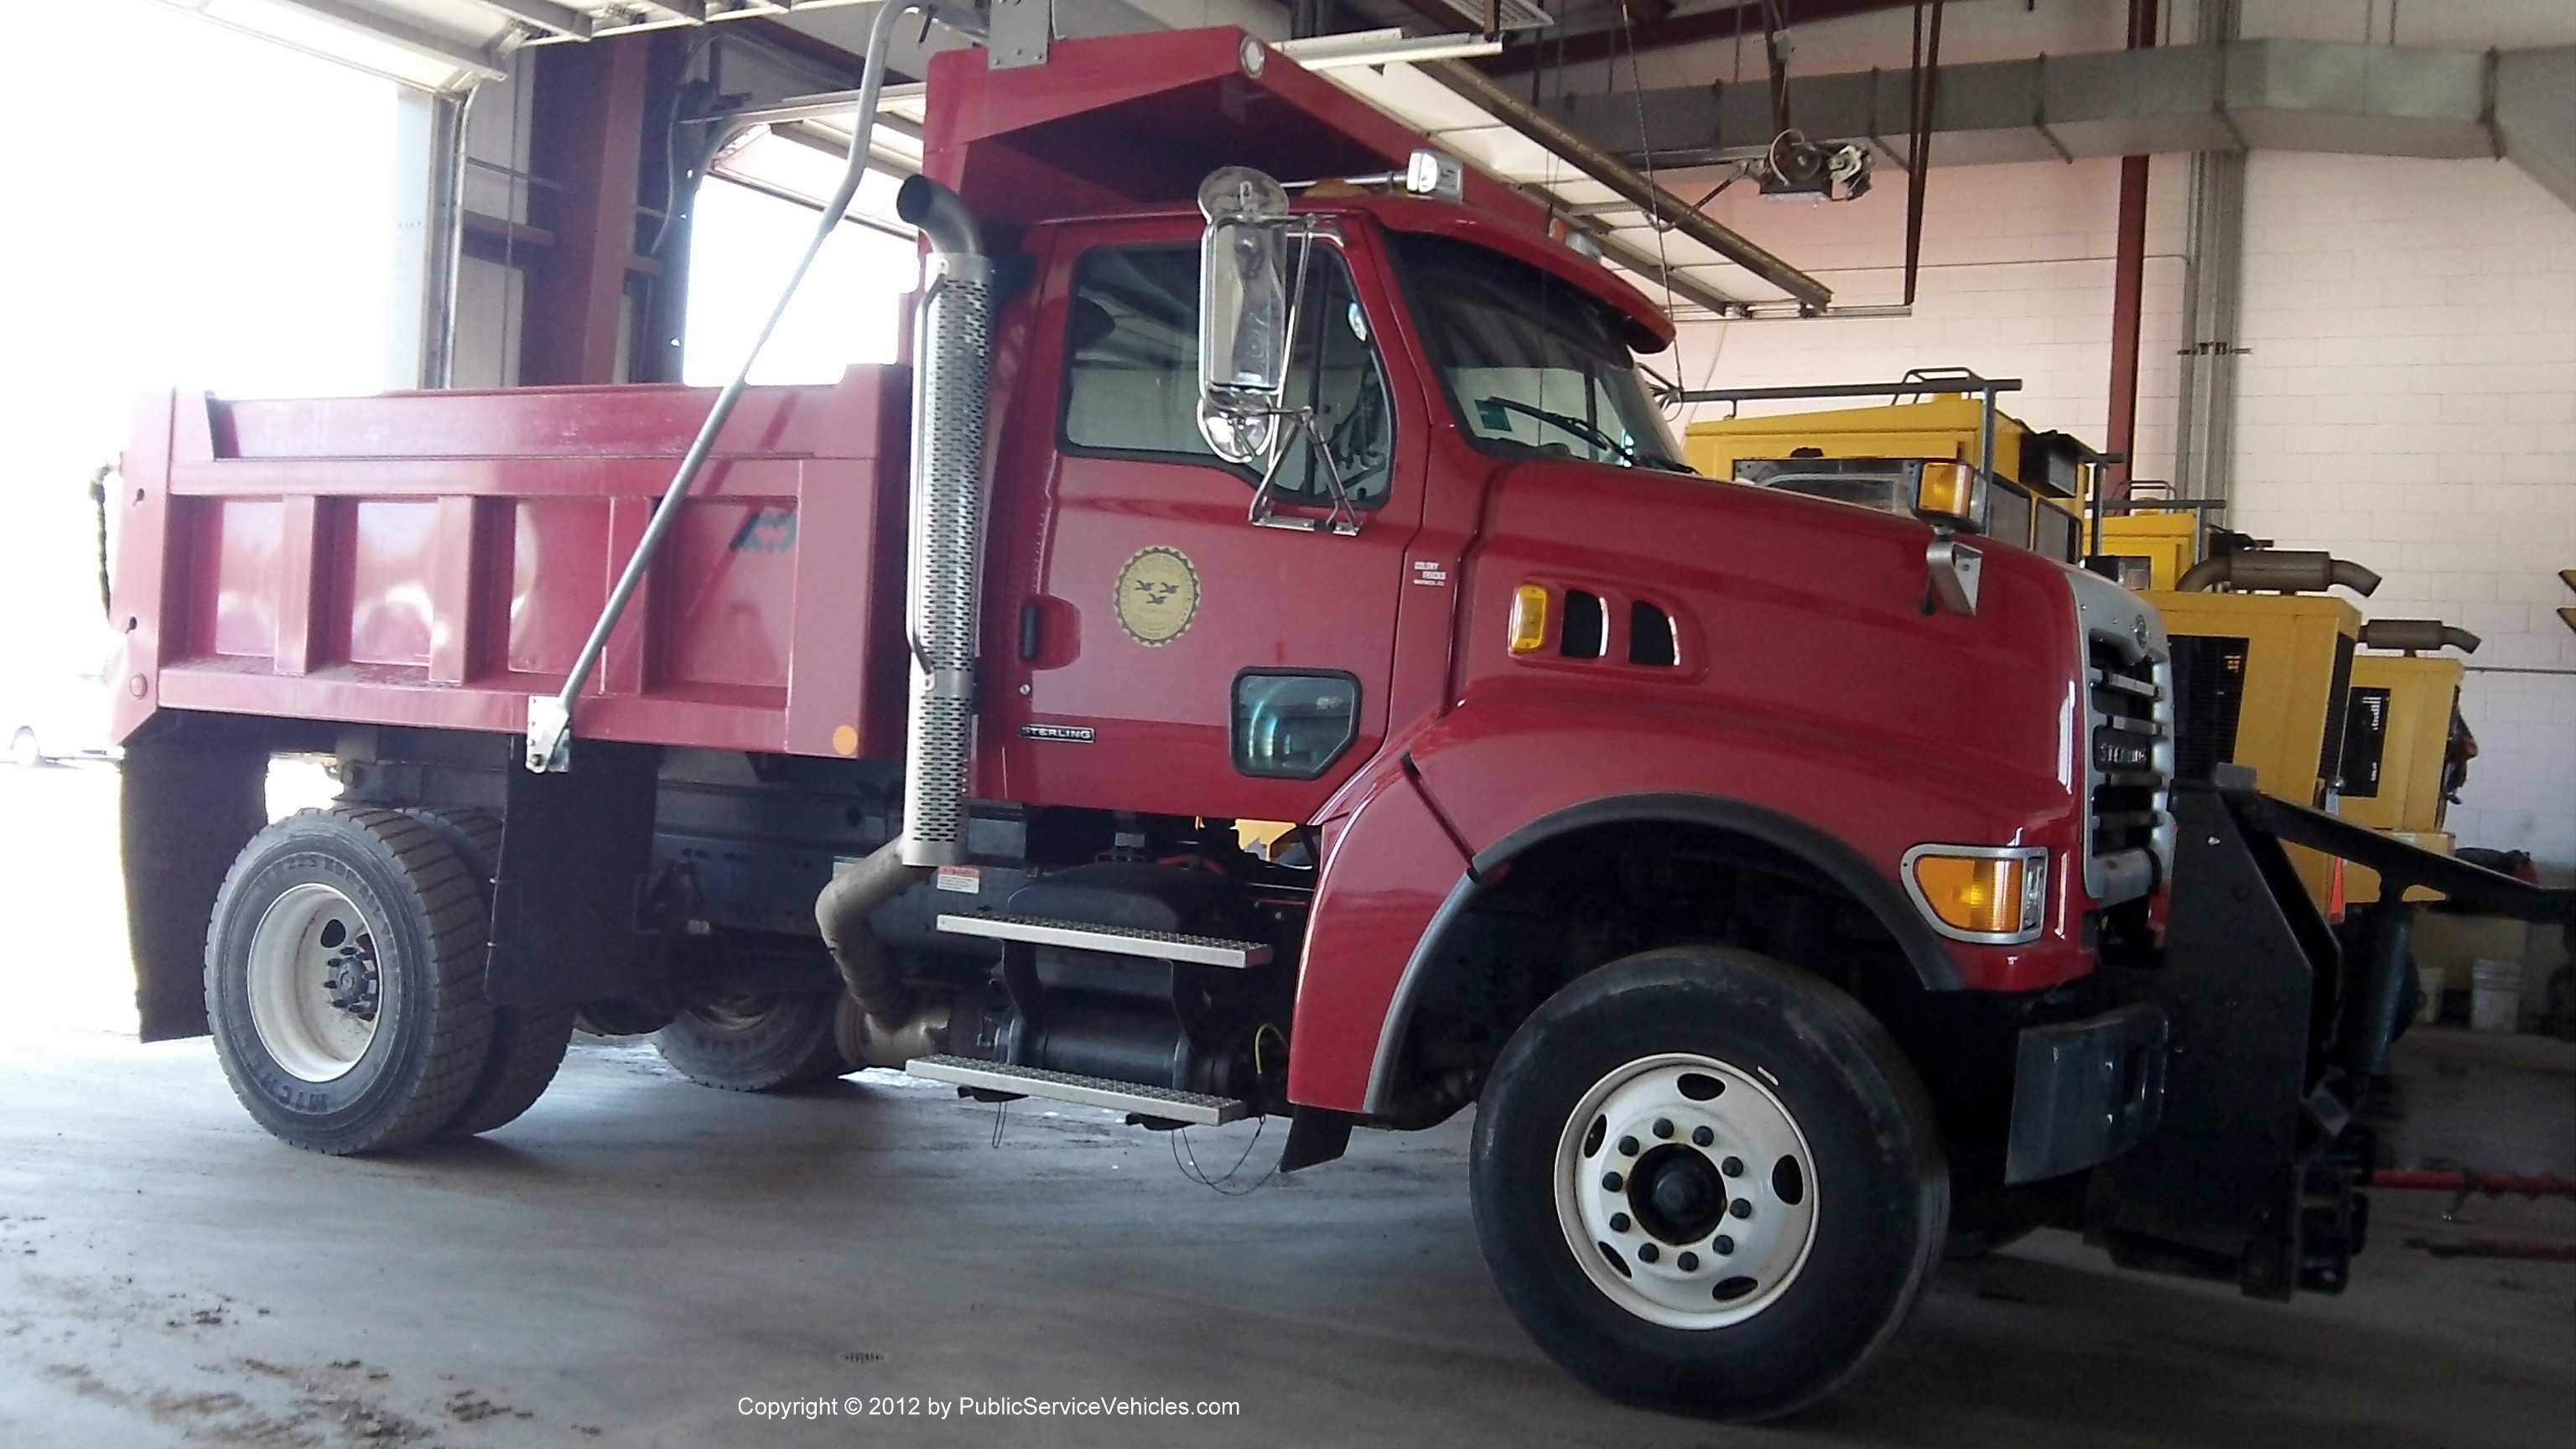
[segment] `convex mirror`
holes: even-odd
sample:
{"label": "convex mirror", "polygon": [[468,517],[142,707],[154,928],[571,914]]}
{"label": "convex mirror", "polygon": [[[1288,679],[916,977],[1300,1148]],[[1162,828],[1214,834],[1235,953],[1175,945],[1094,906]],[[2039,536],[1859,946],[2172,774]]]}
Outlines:
{"label": "convex mirror", "polygon": [[1275,179],[1248,167],[1224,167],[1208,175],[1199,191],[1199,204],[1207,225],[1202,238],[1200,314],[1200,427],[1214,452],[1231,462],[1246,463],[1268,455],[1275,440],[1288,369],[1290,304],[1285,265],[1289,213],[1287,193]]}

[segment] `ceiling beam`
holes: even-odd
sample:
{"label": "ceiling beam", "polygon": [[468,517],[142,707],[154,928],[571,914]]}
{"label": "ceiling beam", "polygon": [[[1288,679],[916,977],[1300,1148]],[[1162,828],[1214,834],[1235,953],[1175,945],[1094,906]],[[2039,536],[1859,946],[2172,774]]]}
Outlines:
{"label": "ceiling beam", "polygon": [[1642,292],[1646,281],[1661,282],[1675,297],[1699,306],[1722,318],[1732,315],[1750,315],[1744,302],[1666,264],[1662,259],[1604,233],[1588,232],[1590,238],[1607,259],[1636,275]]}
{"label": "ceiling beam", "polygon": [[1802,308],[1821,309],[1831,302],[1830,288],[1675,197],[1617,157],[1563,123],[1512,96],[1488,76],[1461,60],[1434,60],[1415,63],[1415,71],[1451,89],[1499,121],[1568,162],[1654,218],[1795,298]]}
{"label": "ceiling beam", "polygon": [[[341,27],[435,61],[445,62],[485,80],[502,79],[507,73],[491,54],[465,41],[414,26],[342,0],[288,0],[293,7]],[[201,4],[187,7],[217,19]],[[248,29],[228,20],[218,21],[239,28]]]}
{"label": "ceiling beam", "polygon": [[594,19],[590,14],[552,0],[476,0],[482,7],[552,34],[578,40],[590,39],[594,29]]}
{"label": "ceiling beam", "polygon": [[[1568,35],[1528,32],[1500,55],[1479,63],[1480,68],[1493,75],[1520,74],[1547,66],[1613,59],[1634,51],[1639,54],[1701,42],[1762,33],[1765,4],[1752,0],[1729,7],[1659,18],[1643,18],[1644,4],[1630,7],[1639,16],[1629,24]],[[1912,0],[1776,0],[1789,28],[1886,10],[1912,9]],[[1405,0],[1419,11],[1425,0]]]}

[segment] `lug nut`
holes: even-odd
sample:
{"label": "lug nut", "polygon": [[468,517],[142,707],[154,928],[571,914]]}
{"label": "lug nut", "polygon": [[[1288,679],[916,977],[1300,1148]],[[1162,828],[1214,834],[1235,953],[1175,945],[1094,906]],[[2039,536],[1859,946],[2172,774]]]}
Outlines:
{"label": "lug nut", "polygon": [[1738,1199],[1730,1203],[1728,1210],[1730,1214],[1738,1219],[1747,1219],[1753,1214],[1753,1205],[1749,1199]]}
{"label": "lug nut", "polygon": [[1652,1130],[1655,1136],[1662,1139],[1668,1139],[1674,1134],[1674,1125],[1669,1118],[1658,1118],[1652,1125]]}
{"label": "lug nut", "polygon": [[1694,1128],[1691,1134],[1691,1140],[1694,1145],[1704,1148],[1712,1145],[1714,1138],[1713,1132],[1708,1126],[1703,1125]]}
{"label": "lug nut", "polygon": [[1631,1228],[1631,1220],[1626,1213],[1615,1213],[1607,1220],[1612,1231],[1618,1233],[1626,1233]]}
{"label": "lug nut", "polygon": [[1608,1191],[1615,1192],[1622,1190],[1624,1183],[1624,1179],[1620,1173],[1614,1171],[1603,1174],[1602,1183],[1603,1188]]}
{"label": "lug nut", "polygon": [[1633,1136],[1624,1136],[1617,1142],[1617,1151],[1624,1156],[1636,1156],[1640,1150],[1640,1145]]}
{"label": "lug nut", "polygon": [[1657,1245],[1650,1242],[1639,1246],[1636,1251],[1641,1261],[1648,1263],[1656,1262],[1661,1254]]}
{"label": "lug nut", "polygon": [[1710,1246],[1713,1252],[1720,1256],[1731,1255],[1735,1248],[1735,1241],[1728,1235],[1718,1235],[1712,1241]]}
{"label": "lug nut", "polygon": [[1744,1171],[1744,1165],[1740,1157],[1730,1156],[1725,1158],[1721,1164],[1721,1172],[1728,1177],[1737,1177],[1742,1175]]}
{"label": "lug nut", "polygon": [[1684,1251],[1677,1256],[1676,1265],[1682,1273],[1696,1272],[1700,1265],[1700,1261],[1694,1252]]}

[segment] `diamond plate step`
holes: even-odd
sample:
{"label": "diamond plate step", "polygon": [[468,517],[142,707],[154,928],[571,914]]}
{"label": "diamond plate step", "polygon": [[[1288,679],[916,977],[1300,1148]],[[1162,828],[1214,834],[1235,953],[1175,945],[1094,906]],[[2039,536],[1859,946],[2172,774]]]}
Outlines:
{"label": "diamond plate step", "polygon": [[1246,1101],[963,1057],[936,1055],[912,1059],[904,1066],[907,1075],[964,1086],[1116,1110],[1196,1125],[1218,1125],[1242,1119],[1250,1112]]}
{"label": "diamond plate step", "polygon": [[1269,944],[998,913],[940,914],[936,928],[947,933],[1087,950],[1182,963],[1242,969],[1267,965],[1273,960]]}

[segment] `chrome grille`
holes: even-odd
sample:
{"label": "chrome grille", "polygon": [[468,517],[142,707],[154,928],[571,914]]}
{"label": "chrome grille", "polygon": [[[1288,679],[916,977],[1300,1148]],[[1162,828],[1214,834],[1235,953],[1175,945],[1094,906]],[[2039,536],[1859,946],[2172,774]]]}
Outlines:
{"label": "chrome grille", "polygon": [[2084,879],[2089,893],[2107,905],[2144,896],[2168,875],[2175,845],[2169,792],[2176,761],[2172,662],[2161,621],[2151,607],[2132,593],[2093,574],[2072,573],[2082,650],[2083,729],[2078,741],[2086,799]]}

